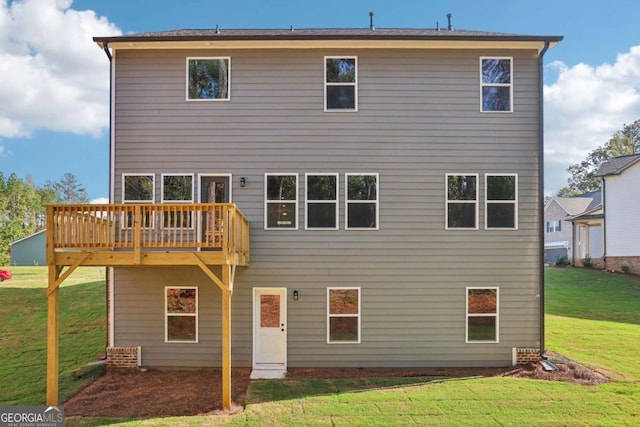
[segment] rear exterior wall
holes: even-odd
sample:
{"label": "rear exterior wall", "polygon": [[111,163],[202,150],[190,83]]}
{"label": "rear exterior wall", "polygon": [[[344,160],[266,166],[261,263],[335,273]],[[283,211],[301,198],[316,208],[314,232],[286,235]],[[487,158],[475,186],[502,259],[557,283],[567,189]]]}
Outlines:
{"label": "rear exterior wall", "polygon": [[[160,201],[160,175],[166,173],[232,174],[233,200],[251,222],[251,266],[237,268],[232,306],[232,355],[234,366],[252,365],[252,287],[286,287],[288,291],[288,366],[293,367],[338,367],[498,366],[511,364],[513,347],[539,347],[539,291],[538,140],[538,93],[537,52],[498,50],[307,50],[117,51],[115,55],[114,202],[122,201],[122,173],[154,173],[156,202]],[[142,366],[220,366],[220,291],[195,268],[116,268],[114,291],[114,346],[142,346]],[[169,286],[200,286],[199,344],[165,344],[163,288]],[[231,56],[231,101],[185,102],[186,57]],[[339,173],[339,230],[320,231],[304,230],[305,172]],[[358,112],[323,112],[323,56],[358,56]],[[345,173],[379,173],[379,230],[345,230]],[[361,344],[327,344],[327,287],[361,287]],[[298,173],[298,230],[264,230],[264,177],[265,173]],[[447,173],[479,174],[479,230],[445,230],[445,177]],[[499,287],[499,343],[465,344],[465,307],[467,286]],[[480,113],[480,56],[513,56],[514,113]],[[518,230],[485,230],[484,175],[496,173],[518,174]],[[246,177],[247,187],[239,187],[239,177]],[[292,301],[292,290],[299,291],[299,300]]]}

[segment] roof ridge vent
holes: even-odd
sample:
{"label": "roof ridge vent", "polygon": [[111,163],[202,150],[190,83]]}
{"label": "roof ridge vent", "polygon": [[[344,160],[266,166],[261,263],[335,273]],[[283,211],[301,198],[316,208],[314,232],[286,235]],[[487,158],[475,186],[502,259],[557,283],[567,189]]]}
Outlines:
{"label": "roof ridge vent", "polygon": [[371,30],[375,30],[374,22],[373,19],[374,13],[375,12],[371,11],[369,13],[370,20],[370,24],[369,29]]}

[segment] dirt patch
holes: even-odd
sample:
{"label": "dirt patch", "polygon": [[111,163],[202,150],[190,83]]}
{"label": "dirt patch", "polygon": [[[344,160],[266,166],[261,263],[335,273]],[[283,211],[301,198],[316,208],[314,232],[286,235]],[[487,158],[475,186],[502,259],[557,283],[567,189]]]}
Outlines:
{"label": "dirt patch", "polygon": [[[222,413],[221,376],[221,369],[167,370],[116,369],[108,369],[102,376],[64,403],[65,416],[95,416],[137,418],[164,416],[189,416],[203,414]],[[231,410],[223,413],[240,412],[245,404],[245,396],[249,382],[250,368],[237,368],[232,371],[232,400],[235,406]]]}
{"label": "dirt patch", "polygon": [[[177,370],[163,370],[111,369],[64,404],[66,416],[95,416],[136,418],[170,416],[186,416],[204,414],[228,414],[242,411],[249,382],[250,368],[237,368],[232,371],[232,399],[235,406],[229,411],[221,411],[221,374],[219,369]],[[351,378],[384,377],[487,377],[502,376],[559,381],[589,385],[610,381],[607,377],[589,368],[574,362],[565,360],[553,363],[558,369],[552,372],[546,371],[539,363],[507,368],[422,368],[418,369],[378,368],[289,368],[286,378]]]}

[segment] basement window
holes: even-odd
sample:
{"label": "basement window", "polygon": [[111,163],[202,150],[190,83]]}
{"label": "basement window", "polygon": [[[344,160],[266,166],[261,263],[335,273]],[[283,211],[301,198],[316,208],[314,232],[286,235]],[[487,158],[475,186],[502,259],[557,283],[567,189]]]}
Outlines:
{"label": "basement window", "polygon": [[198,343],[198,291],[197,287],[165,287],[165,342],[178,343]]}
{"label": "basement window", "polygon": [[357,68],[357,57],[345,57],[327,56],[325,59],[325,111],[357,111],[358,107]]}
{"label": "basement window", "polygon": [[513,96],[512,79],[513,75],[512,58],[508,57],[480,57],[481,78],[481,112],[513,112]]}
{"label": "basement window", "polygon": [[361,327],[360,310],[360,287],[356,288],[327,288],[327,310],[328,314],[327,323],[327,343],[360,343],[360,331]]}
{"label": "basement window", "polygon": [[467,287],[466,313],[466,343],[498,343],[498,312],[499,290],[497,287],[489,287],[485,288],[473,287]]}
{"label": "basement window", "polygon": [[187,59],[186,99],[189,101],[205,101],[230,100],[230,79],[231,57],[193,57]]}

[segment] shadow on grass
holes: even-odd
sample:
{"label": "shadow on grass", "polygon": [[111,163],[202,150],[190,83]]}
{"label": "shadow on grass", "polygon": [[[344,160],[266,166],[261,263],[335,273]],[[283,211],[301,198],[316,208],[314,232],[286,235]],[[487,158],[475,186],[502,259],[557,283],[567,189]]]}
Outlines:
{"label": "shadow on grass", "polygon": [[414,386],[418,386],[456,381],[462,381],[477,377],[411,376],[413,377],[379,377],[357,378],[289,378],[282,380],[253,380],[249,388],[247,396],[247,404],[251,404],[323,396],[336,395],[346,393],[353,393],[388,390]]}

